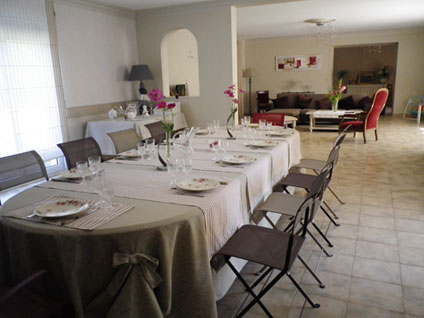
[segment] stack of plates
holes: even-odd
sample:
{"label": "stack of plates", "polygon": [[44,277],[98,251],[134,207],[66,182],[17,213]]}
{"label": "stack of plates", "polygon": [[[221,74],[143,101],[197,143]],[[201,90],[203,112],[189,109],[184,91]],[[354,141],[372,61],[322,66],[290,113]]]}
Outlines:
{"label": "stack of plates", "polygon": [[199,177],[195,178],[190,178],[182,181],[176,186],[181,190],[197,192],[210,190],[215,188],[219,186],[219,181],[210,178],[206,178]]}

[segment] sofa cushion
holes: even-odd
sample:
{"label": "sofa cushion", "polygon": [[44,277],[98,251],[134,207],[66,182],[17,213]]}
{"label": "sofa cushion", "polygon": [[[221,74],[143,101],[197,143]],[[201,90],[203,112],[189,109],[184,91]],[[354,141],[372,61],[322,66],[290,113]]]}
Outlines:
{"label": "sofa cushion", "polygon": [[320,99],[316,101],[317,108],[320,109],[331,109],[331,102],[328,97],[327,97]]}
{"label": "sofa cushion", "polygon": [[347,110],[354,109],[355,107],[354,101],[352,96],[350,95],[346,97],[341,99],[338,103],[338,107],[339,109],[343,109]]}
{"label": "sofa cushion", "polygon": [[311,97],[308,97],[304,95],[298,95],[296,102],[296,107],[299,108],[304,109],[309,107],[311,103],[312,99]]}
{"label": "sofa cushion", "polygon": [[290,108],[289,101],[287,96],[283,96],[280,98],[274,99],[272,100],[274,105],[274,109],[281,109]]}
{"label": "sofa cushion", "polygon": [[369,111],[370,107],[371,108],[373,100],[370,97],[366,96],[365,96],[358,102],[357,107],[358,108],[362,109],[366,111]]}

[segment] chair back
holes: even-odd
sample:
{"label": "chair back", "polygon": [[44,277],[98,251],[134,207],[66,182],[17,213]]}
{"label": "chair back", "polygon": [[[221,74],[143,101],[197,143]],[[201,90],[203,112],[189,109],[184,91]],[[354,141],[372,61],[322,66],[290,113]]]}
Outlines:
{"label": "chair back", "polygon": [[163,123],[160,121],[149,124],[146,124],[145,126],[149,131],[151,135],[151,139],[152,137],[154,139],[156,144],[158,144],[164,140],[165,138],[165,131]]}
{"label": "chair back", "polygon": [[[333,148],[340,146],[346,137],[346,133],[344,131],[340,133],[335,140],[333,146]],[[349,125],[348,127],[350,127]]]}
{"label": "chair back", "polygon": [[89,138],[84,138],[76,140],[58,144],[57,145],[61,150],[64,154],[68,169],[76,167],[76,162],[79,161],[87,160],[88,157],[93,156],[101,156],[102,154],[99,146],[95,139],[91,137],[87,137]]}
{"label": "chair back", "polygon": [[268,122],[272,122],[274,126],[275,125],[280,126],[284,126],[284,120],[285,116],[284,114],[272,113],[255,113],[253,116],[252,122],[254,123],[258,123],[260,119],[264,119]]}
{"label": "chair back", "polygon": [[48,175],[43,160],[35,150],[0,158],[0,191],[31,181],[44,178],[48,181]]}
{"label": "chair back", "polygon": [[118,132],[107,133],[110,138],[111,138],[114,145],[115,146],[115,150],[117,154],[133,149],[137,149],[137,145],[140,141],[140,138],[135,130],[136,129],[126,129],[128,130],[116,131]]}
{"label": "chair back", "polygon": [[389,93],[387,89],[385,88],[381,88],[375,93],[372,105],[367,115],[365,122],[365,129],[373,129],[377,128],[378,124],[378,120],[381,113],[386,104],[386,102],[388,98]]}
{"label": "chair back", "polygon": [[334,166],[334,164],[330,162],[329,164],[328,162],[314,181],[308,194],[316,193],[316,197],[314,202],[310,213],[310,217],[308,221],[309,222],[313,221],[321,205],[326,188],[327,188],[331,178],[330,174]]}
{"label": "chair back", "polygon": [[263,91],[258,91],[256,92],[257,96],[257,102],[260,103],[268,103],[269,101],[269,91],[267,90]]}

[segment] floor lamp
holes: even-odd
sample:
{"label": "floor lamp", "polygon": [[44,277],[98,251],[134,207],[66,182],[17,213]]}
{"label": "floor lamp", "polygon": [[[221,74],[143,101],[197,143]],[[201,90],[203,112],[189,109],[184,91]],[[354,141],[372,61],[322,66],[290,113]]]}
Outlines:
{"label": "floor lamp", "polygon": [[243,75],[244,78],[248,78],[249,90],[249,115],[252,116],[252,112],[251,97],[251,89],[252,77],[253,73],[251,69],[250,70],[249,68],[244,70]]}

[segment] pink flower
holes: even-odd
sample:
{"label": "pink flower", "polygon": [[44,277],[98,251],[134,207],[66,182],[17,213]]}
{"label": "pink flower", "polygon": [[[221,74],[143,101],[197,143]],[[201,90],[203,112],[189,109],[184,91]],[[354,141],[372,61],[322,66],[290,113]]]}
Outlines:
{"label": "pink flower", "polygon": [[233,93],[232,92],[231,90],[227,90],[223,92],[225,93],[224,94],[228,95]]}
{"label": "pink flower", "polygon": [[157,106],[158,109],[165,109],[167,105],[166,102],[162,101],[163,102],[160,102]]}
{"label": "pink flower", "polygon": [[157,89],[153,89],[150,93],[149,95],[152,100],[157,102],[162,100],[163,98],[163,94],[161,90]]}
{"label": "pink flower", "polygon": [[235,98],[231,101],[234,103],[238,104],[239,102],[239,100]]}
{"label": "pink flower", "polygon": [[241,93],[245,93],[246,92],[242,89],[239,89],[240,94]]}
{"label": "pink flower", "polygon": [[231,89],[234,89],[235,88],[235,84],[232,85],[227,88]]}
{"label": "pink flower", "polygon": [[175,103],[171,103],[167,105],[168,107],[168,109],[172,109],[176,107],[176,104]]}
{"label": "pink flower", "polygon": [[232,92],[229,94],[227,95],[231,98],[234,98],[234,94]]}

